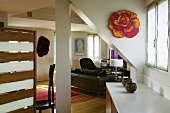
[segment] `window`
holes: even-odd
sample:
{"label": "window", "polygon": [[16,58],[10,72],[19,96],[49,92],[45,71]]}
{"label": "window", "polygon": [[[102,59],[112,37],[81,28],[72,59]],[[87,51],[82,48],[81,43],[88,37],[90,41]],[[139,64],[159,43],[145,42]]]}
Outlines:
{"label": "window", "polygon": [[168,67],[168,51],[169,46],[168,23],[168,0],[162,0],[160,1],[155,3],[150,6],[148,10],[148,35],[147,52],[147,65],[149,65],[156,68],[160,69],[165,70],[167,71]]}
{"label": "window", "polygon": [[98,62],[99,60],[100,62],[100,37],[97,35],[89,35],[87,39],[87,57],[93,60],[94,61]]}

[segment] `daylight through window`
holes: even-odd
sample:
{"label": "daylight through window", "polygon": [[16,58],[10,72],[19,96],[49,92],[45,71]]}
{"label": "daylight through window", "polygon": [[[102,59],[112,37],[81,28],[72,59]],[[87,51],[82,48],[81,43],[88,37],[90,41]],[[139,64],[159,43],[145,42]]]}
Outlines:
{"label": "daylight through window", "polygon": [[148,35],[147,52],[147,65],[160,69],[165,70],[167,71],[168,67],[168,59],[169,37],[168,32],[169,34],[168,23],[168,0],[162,0],[160,1],[155,3],[150,6],[148,10]]}

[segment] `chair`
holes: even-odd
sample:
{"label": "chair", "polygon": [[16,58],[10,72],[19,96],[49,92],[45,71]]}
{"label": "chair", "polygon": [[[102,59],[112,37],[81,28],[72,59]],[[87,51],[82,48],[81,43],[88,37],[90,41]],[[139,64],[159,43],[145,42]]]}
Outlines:
{"label": "chair", "polygon": [[39,110],[39,113],[42,113],[42,109],[43,110],[51,108],[52,109],[52,113],[54,113],[54,108],[55,104],[54,99],[54,91],[53,80],[53,76],[55,65],[55,64],[51,65],[50,64],[49,73],[49,79],[48,94],[48,100],[46,100],[36,101],[36,110]]}
{"label": "chair", "polygon": [[80,63],[81,69],[85,68],[83,69],[94,70],[98,70],[99,72],[102,71],[102,68],[99,68],[94,65],[93,61],[89,58],[84,58],[80,59]]}

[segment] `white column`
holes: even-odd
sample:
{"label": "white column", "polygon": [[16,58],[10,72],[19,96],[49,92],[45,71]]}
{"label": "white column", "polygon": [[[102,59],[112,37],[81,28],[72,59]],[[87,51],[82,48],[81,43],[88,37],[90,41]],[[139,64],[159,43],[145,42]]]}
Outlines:
{"label": "white column", "polygon": [[71,81],[70,62],[70,57],[69,59],[70,53],[70,44],[69,40],[70,36],[70,29],[71,31],[70,24],[70,13],[69,0],[56,0],[55,6],[56,10],[55,14],[56,30],[56,113],[71,113]]}
{"label": "white column", "polygon": [[136,82],[134,83],[138,82],[136,77],[137,73],[135,68],[132,66],[130,68],[130,76],[133,82]]}

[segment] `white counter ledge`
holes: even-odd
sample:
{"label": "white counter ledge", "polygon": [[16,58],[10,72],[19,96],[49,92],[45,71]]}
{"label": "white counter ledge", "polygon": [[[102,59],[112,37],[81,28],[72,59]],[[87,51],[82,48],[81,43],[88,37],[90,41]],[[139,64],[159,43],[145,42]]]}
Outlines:
{"label": "white counter ledge", "polygon": [[170,101],[153,90],[144,84],[140,83],[137,84],[137,90],[133,93],[128,93],[122,83],[115,83],[111,82],[113,83],[106,83],[107,90],[106,93],[106,113],[144,113],[170,113]]}

